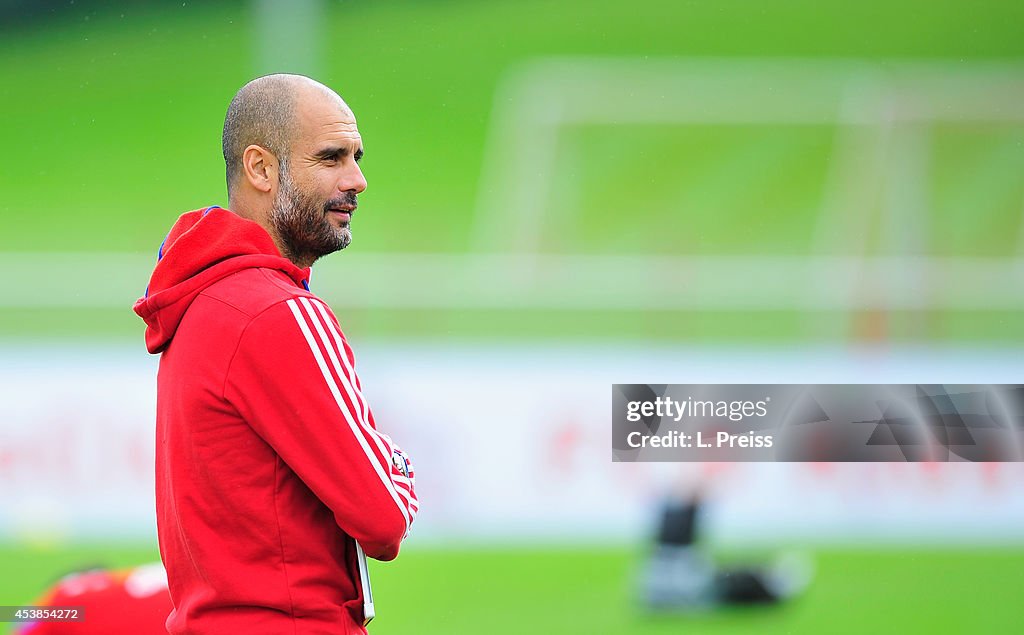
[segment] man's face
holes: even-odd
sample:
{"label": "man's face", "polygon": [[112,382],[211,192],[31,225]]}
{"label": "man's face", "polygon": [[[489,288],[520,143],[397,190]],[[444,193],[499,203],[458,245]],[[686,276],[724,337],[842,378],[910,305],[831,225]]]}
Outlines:
{"label": "man's face", "polygon": [[298,263],[310,264],[318,258],[346,247],[351,241],[350,225],[357,203],[357,195],[366,189],[366,182],[358,164],[362,154],[362,144],[353,113],[336,96],[310,91],[296,103],[296,134],[289,161],[281,164],[279,188],[275,196],[271,221],[290,259]]}

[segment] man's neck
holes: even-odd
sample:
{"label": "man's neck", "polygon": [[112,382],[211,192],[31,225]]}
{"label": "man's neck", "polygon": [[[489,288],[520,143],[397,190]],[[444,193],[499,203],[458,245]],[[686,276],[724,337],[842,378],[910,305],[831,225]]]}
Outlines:
{"label": "man's neck", "polygon": [[241,217],[260,225],[268,234],[271,238],[279,253],[284,257],[300,268],[306,268],[312,265],[312,260],[300,258],[290,252],[285,246],[270,222],[270,213],[256,211],[259,207],[241,197],[229,196],[229,210]]}

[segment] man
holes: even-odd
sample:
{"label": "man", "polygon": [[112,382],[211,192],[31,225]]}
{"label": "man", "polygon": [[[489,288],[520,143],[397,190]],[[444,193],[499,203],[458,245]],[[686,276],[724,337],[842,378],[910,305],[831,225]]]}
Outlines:
{"label": "man", "polygon": [[360,581],[360,548],[379,561],[395,559],[418,509],[413,472],[405,454],[376,426],[355,371],[353,354],[332,311],[307,289],[312,262],[349,244],[357,197],[367,186],[358,163],[364,150],[354,115],[339,95],[307,77],[271,74],[241,87],[229,106],[222,134],[230,210],[211,207],[183,214],[162,243],[146,295],[134,307],[146,323],[147,350],[161,354],[157,406],[157,513],[159,542],[174,608],[166,622],[170,634],[365,633],[364,601],[370,593]]}

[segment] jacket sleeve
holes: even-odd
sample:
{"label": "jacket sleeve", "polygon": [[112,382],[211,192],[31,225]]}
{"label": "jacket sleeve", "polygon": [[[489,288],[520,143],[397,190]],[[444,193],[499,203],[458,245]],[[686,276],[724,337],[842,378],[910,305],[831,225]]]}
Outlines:
{"label": "jacket sleeve", "polygon": [[331,311],[316,298],[299,297],[274,305],[252,320],[245,330],[226,374],[224,396],[333,513],[339,527],[355,539],[370,557],[388,561],[397,556],[401,541],[406,537],[419,507],[414,488],[415,476],[407,456],[384,434],[377,430],[354,369],[354,357]]}

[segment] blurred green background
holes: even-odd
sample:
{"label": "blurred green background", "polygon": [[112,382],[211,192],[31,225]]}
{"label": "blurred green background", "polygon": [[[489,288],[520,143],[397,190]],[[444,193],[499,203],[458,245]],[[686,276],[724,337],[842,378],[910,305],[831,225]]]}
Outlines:
{"label": "blurred green background", "polygon": [[[6,23],[1,44],[3,136],[10,155],[0,175],[1,249],[12,254],[8,285],[46,284],[36,269],[54,252],[152,254],[179,212],[225,202],[219,139],[225,105],[240,85],[258,73],[284,70],[314,73],[345,96],[357,114],[366,144],[367,193],[363,195],[353,253],[464,254],[502,244],[501,226],[519,223],[514,202],[492,212],[490,243],[475,237],[488,193],[480,174],[507,165],[531,165],[531,144],[487,147],[499,86],[535,60],[559,56],[601,60],[624,57],[636,64],[681,59],[861,61],[882,72],[902,63],[935,61],[954,71],[983,63],[1015,64],[1024,52],[1021,3],[867,2],[850,5],[814,2],[639,2],[321,2],[311,11],[277,10],[269,28],[246,3],[76,3]],[[539,220],[529,252],[600,255],[767,255],[799,257],[843,248],[843,230],[824,243],[816,234],[840,129],[835,124],[700,125],[684,121],[642,124],[611,114],[611,125],[565,125],[552,161],[526,176],[506,175],[501,193],[527,200]],[[991,306],[891,307],[878,328],[879,318],[828,306],[751,308],[595,307],[480,306],[347,307],[347,328],[369,336],[602,338],[724,342],[894,340],[1015,343],[1024,337],[1020,308],[1004,301]],[[912,222],[913,241],[895,244],[885,238],[889,222],[877,201],[846,210],[868,237],[856,255],[881,254],[1005,258],[1018,255],[1024,202],[1024,124],[981,120],[927,125],[920,189],[925,210]],[[80,308],[58,320],[28,303],[6,302],[0,314],[0,334],[46,336],[85,332],[137,338],[141,325],[118,305]],[[129,304],[144,285],[145,267],[130,272],[140,281],[122,295]],[[1001,106],[1019,113],[1012,93]],[[611,286],[629,286],[629,279],[612,279]],[[352,268],[351,275],[373,276],[373,272]],[[885,184],[867,182],[886,196]]]}
{"label": "blurred green background", "polygon": [[[776,2],[548,1],[484,2],[324,2],[292,25],[286,10],[269,30],[259,2],[0,3],[0,129],[6,156],[0,174],[1,262],[0,340],[11,343],[41,340],[126,341],[141,347],[142,323],[127,309],[146,284],[148,262],[178,213],[213,204],[226,205],[219,140],[224,111],[237,87],[258,74],[274,71],[308,72],[339,91],[355,110],[365,142],[368,189],[361,199],[352,254],[410,255],[487,253],[476,236],[488,196],[481,179],[491,166],[531,166],[532,143],[488,145],[502,85],[535,61],[555,56],[643,61],[693,59],[863,63],[883,73],[905,63],[937,63],[956,71],[983,64],[1024,65],[1024,2],[866,1],[855,3],[780,0]],[[495,549],[412,548],[397,567],[377,567],[381,616],[372,632],[520,632],[596,633],[741,632],[1015,632],[1019,627],[1013,592],[1023,581],[1021,548],[924,550],[823,549],[818,555],[819,574],[807,597],[781,611],[738,611],[680,619],[651,619],[630,607],[637,552],[627,549]],[[646,123],[613,123],[568,125],[552,163],[523,179],[510,174],[501,187],[537,205],[536,242],[526,255],[809,257],[823,250],[816,228],[840,130],[837,125]],[[924,346],[1019,347],[1024,341],[1021,278],[1010,275],[1004,299],[979,306],[915,306],[616,306],[613,300],[590,308],[526,302],[503,307],[469,300],[440,306],[353,302],[340,317],[353,339],[699,342],[716,346],[909,343]],[[893,244],[881,204],[851,209],[867,237],[854,255],[994,259],[993,268],[1020,256],[1024,202],[1024,129],[1019,116],[928,126],[919,190],[925,203],[911,241]],[[26,603],[61,573],[84,564],[129,565],[157,557],[151,544],[8,545],[0,549],[0,604]],[[110,280],[125,281],[109,303],[13,300],[25,288],[59,285],[62,271],[74,272],[76,259],[122,257],[129,265],[92,278],[99,289]],[[498,227],[518,227],[514,200],[490,222]],[[374,271],[345,265],[346,253],[336,271],[373,282]],[[327,275],[325,295],[344,294],[345,281]],[[519,253],[512,234],[498,252]],[[1008,99],[1006,109],[1019,115],[1022,104]],[[611,278],[609,292],[632,281]]]}

